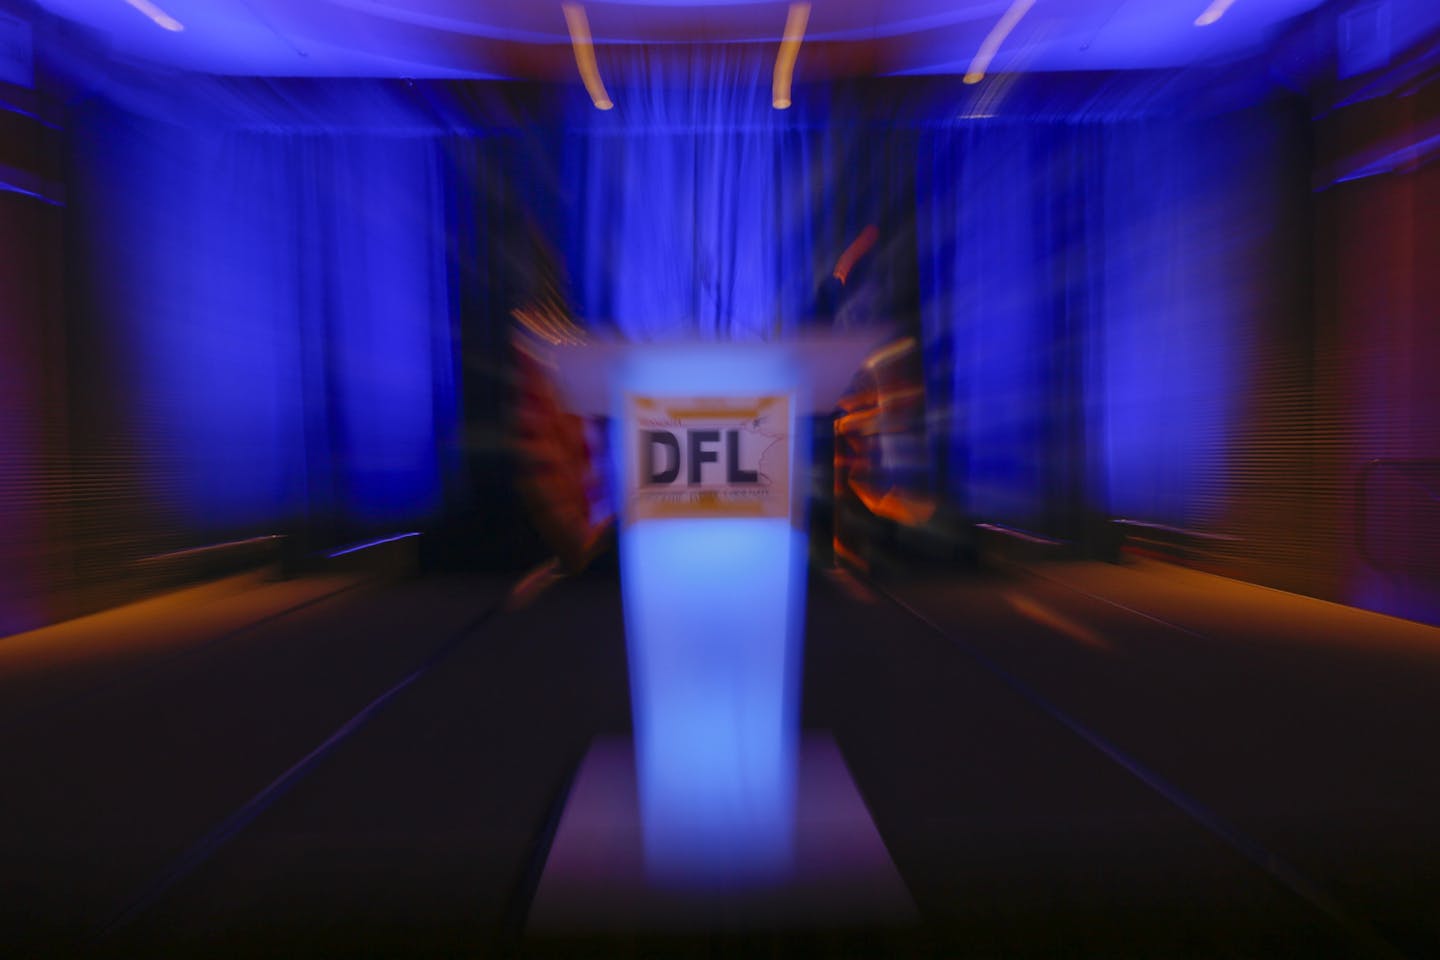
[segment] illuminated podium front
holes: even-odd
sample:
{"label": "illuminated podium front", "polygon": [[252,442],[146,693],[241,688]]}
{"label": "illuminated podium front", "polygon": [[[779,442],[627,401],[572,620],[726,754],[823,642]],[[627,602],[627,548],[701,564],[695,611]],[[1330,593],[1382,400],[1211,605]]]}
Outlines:
{"label": "illuminated podium front", "polygon": [[[645,884],[652,890],[698,894],[776,889],[792,883],[797,867],[797,801],[801,764],[799,712],[808,541],[805,529],[810,414],[830,412],[875,342],[873,335],[767,343],[604,344],[553,348],[557,384],[575,412],[609,416],[620,522],[619,547],[634,729],[633,774]],[[593,869],[610,869],[592,848]],[[608,809],[625,803],[624,799],[590,804]]]}

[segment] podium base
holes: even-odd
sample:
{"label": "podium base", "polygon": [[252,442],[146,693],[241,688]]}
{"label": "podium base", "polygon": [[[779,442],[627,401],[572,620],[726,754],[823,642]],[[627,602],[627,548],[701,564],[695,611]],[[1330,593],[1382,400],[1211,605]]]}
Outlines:
{"label": "podium base", "polygon": [[797,789],[796,869],[786,882],[759,889],[674,890],[651,885],[645,876],[632,742],[627,738],[597,739],[581,763],[529,910],[526,935],[534,938],[606,935],[670,935],[804,931],[907,926],[918,922],[916,909],[879,835],[837,747],[828,735],[806,734],[801,741]]}

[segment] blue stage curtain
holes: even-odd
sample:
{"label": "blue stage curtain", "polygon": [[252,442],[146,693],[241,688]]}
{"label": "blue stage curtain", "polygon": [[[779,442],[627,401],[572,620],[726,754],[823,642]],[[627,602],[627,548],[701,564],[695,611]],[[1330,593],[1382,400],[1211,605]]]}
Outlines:
{"label": "blue stage curtain", "polygon": [[[923,331],[929,424],[940,492],[972,517],[1080,537],[1094,517],[1121,515],[1191,525],[1212,519],[1247,371],[1247,323],[1266,310],[1254,266],[1275,261],[1264,240],[1265,177],[1239,175],[1265,159],[1261,118],[1205,121],[1100,112],[1095,97],[1055,115],[1014,104],[999,118],[946,118],[941,87],[894,107],[867,88],[806,89],[785,112],[769,103],[773,51],[732,47],[624,50],[602,64],[616,109],[597,111],[574,89],[544,92],[397,84],[210,81],[194,94],[148,91],[124,109],[96,99],[77,126],[76,229],[81,315],[105,345],[105,363],[80,364],[113,379],[162,503],[191,534],[245,532],[297,520],[330,539],[419,522],[488,492],[467,488],[458,425],[462,408],[471,439],[498,434],[504,332],[538,260],[551,259],[581,321],[635,338],[763,339],[797,332],[822,313],[817,295],[841,252],[868,223],[880,227],[863,299],[868,318]],[[504,466],[470,456],[470,473]]]}
{"label": "blue stage curtain", "polygon": [[1246,325],[1264,312],[1253,271],[1273,259],[1258,212],[1271,203],[1258,179],[1244,173],[1266,155],[1249,118],[1240,117],[1202,122],[1149,117],[964,119],[926,131],[919,150],[917,230],[932,451],[943,491],[974,518],[1082,540],[1094,534],[1096,521],[1115,516],[1202,527],[1216,519],[1247,363]]}
{"label": "blue stage curtain", "polygon": [[[305,126],[293,113],[280,124],[264,112],[216,126],[197,113],[167,124],[98,103],[81,122],[76,216],[80,219],[89,314],[112,346],[106,369],[152,493],[185,540],[297,528],[323,543],[423,522],[440,508],[442,477],[456,453],[456,394],[446,270],[446,218],[440,156],[430,136]],[[216,111],[235,103],[216,99]]]}
{"label": "blue stage curtain", "polygon": [[571,240],[579,312],[592,320],[610,323],[629,338],[766,339],[798,330],[808,310],[822,271],[813,237],[822,207],[829,202],[820,171],[813,166],[814,134],[797,111],[777,111],[770,105],[773,52],[730,47],[624,51],[601,65],[617,107],[605,113],[589,108],[569,121],[564,179],[577,193]]}

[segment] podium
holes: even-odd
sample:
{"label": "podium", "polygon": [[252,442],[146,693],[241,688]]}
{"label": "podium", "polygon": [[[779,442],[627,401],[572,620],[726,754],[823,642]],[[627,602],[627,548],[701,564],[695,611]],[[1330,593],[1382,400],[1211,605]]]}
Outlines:
{"label": "podium", "polygon": [[815,746],[801,764],[799,713],[808,539],[805,530],[810,414],[830,411],[877,342],[874,333],[769,343],[705,342],[555,346],[548,351],[560,390],[575,413],[609,416],[619,523],[618,540],[634,725],[633,756],[614,743],[595,747],[582,766],[555,840],[534,906],[562,918],[609,901],[621,917],[676,917],[676,904],[769,904],[785,889],[816,899],[803,879],[807,848],[834,844],[806,834],[796,797],[850,810],[827,824],[863,818],[863,845],[893,880],[884,897],[907,899],[834,744]]}

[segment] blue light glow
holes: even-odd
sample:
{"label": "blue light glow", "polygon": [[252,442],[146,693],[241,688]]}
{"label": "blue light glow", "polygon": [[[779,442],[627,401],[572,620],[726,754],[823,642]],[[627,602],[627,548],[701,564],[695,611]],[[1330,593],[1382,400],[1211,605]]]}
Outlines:
{"label": "blue light glow", "polygon": [[[782,879],[792,866],[797,725],[807,546],[802,532],[805,479],[794,455],[795,432],[792,424],[791,470],[792,518],[663,519],[624,524],[619,535],[646,864],[653,880],[670,885],[745,885]],[[794,357],[778,345],[663,345],[632,351],[616,375],[617,405],[625,390],[649,396],[736,397],[795,391],[803,385]],[[623,491],[636,464],[625,437],[615,438]]]}
{"label": "blue light glow", "polygon": [[733,882],[783,877],[792,859],[799,637],[790,635],[797,604],[803,601],[803,537],[785,519],[649,520],[628,528],[621,545],[646,860],[654,879],[682,883]]}
{"label": "blue light glow", "polygon": [[420,532],[409,532],[368,541],[328,553],[326,558],[333,559],[396,541],[420,536]]}

